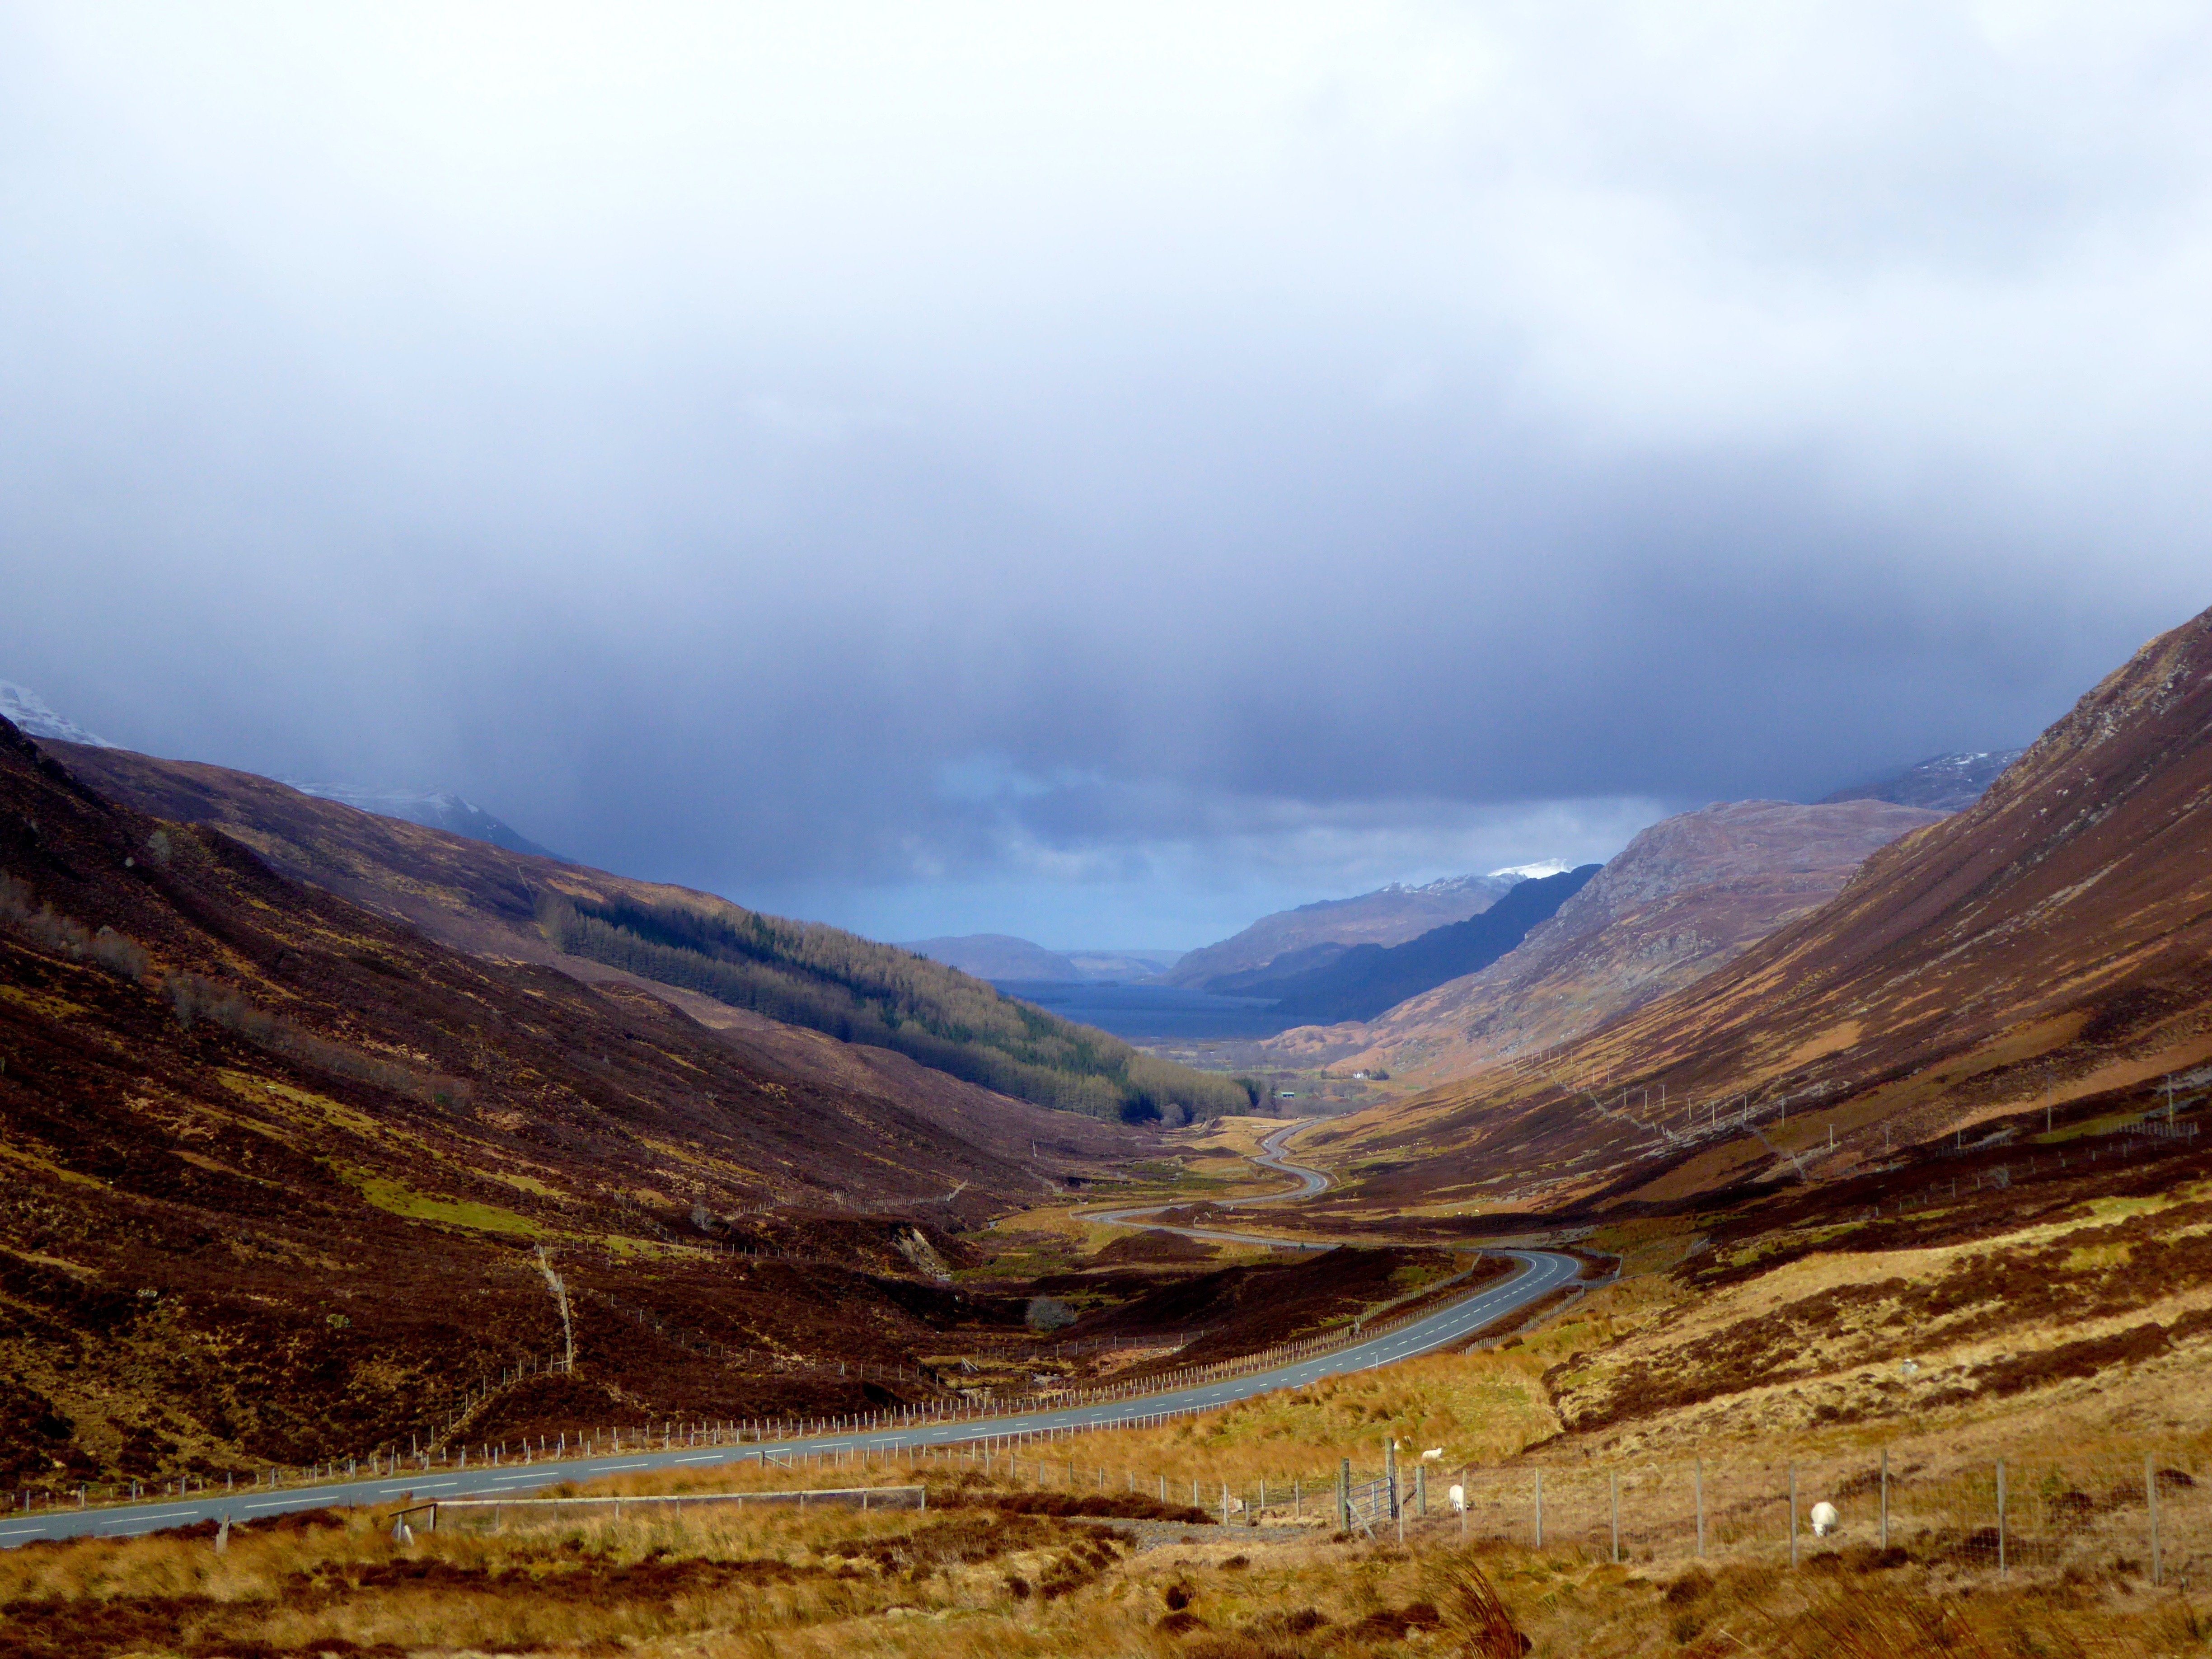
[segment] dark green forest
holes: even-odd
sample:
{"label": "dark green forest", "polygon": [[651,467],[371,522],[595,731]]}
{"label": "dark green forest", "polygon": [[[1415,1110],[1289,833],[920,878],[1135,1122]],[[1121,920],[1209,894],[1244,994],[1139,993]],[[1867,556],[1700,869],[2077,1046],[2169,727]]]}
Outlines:
{"label": "dark green forest", "polygon": [[1177,1122],[1249,1109],[1252,1098],[1243,1084],[1157,1059],[1103,1031],[1060,1019],[950,967],[830,927],[763,915],[733,905],[708,908],[618,898],[606,903],[550,895],[540,905],[540,924],[550,941],[566,951],[845,1041],[895,1050],[934,1069],[1040,1105],[1110,1119]]}

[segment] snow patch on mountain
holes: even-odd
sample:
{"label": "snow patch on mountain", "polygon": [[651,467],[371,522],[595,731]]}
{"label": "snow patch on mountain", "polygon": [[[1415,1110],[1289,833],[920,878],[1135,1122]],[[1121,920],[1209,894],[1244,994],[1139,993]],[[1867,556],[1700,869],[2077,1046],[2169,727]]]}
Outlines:
{"label": "snow patch on mountain", "polygon": [[1576,867],[1563,860],[1551,859],[1489,872],[1489,878],[1511,878],[1517,881],[1540,879],[1567,872]]}
{"label": "snow patch on mountain", "polygon": [[18,684],[0,680],[0,716],[4,716],[29,736],[101,748],[117,748],[120,746],[82,727],[53,709],[33,690]]}

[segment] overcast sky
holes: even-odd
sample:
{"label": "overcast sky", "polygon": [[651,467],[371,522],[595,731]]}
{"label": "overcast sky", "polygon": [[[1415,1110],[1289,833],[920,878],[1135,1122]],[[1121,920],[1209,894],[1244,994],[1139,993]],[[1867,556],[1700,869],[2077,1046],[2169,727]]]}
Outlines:
{"label": "overcast sky", "polygon": [[454,788],[574,857],[896,938],[992,930],[1066,945],[1195,946],[1279,904],[1545,857],[1603,858],[1662,812],[1724,797],[1810,798],[1939,750],[2024,742],[2148,635],[2211,604],[2212,27],[2197,5],[1898,3],[972,6],[70,4],[0,9],[0,673],[125,745],[295,776]]}

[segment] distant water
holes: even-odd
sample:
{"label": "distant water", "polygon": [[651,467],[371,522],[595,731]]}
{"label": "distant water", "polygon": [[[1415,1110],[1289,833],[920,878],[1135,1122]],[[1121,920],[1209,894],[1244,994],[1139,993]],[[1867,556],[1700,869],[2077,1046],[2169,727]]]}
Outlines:
{"label": "distant water", "polygon": [[1060,1018],[1091,1025],[1131,1041],[1252,1039],[1273,1036],[1303,1022],[1272,1014],[1273,1000],[1223,996],[1176,987],[1050,981],[993,981],[1001,992],[1042,1007]]}

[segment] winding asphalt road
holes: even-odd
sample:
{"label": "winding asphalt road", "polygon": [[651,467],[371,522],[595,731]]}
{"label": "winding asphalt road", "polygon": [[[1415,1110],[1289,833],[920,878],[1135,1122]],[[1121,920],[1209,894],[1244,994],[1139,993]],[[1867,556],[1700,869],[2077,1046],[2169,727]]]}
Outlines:
{"label": "winding asphalt road", "polygon": [[[745,1445],[672,1449],[465,1470],[445,1467],[382,1479],[357,1480],[309,1487],[210,1492],[173,1502],[0,1517],[0,1548],[41,1539],[132,1535],[230,1516],[234,1525],[314,1507],[396,1505],[399,1503],[527,1494],[550,1485],[656,1470],[707,1468],[755,1461],[762,1456],[867,1451],[878,1453],[1078,1433],[1206,1411],[1282,1389],[1395,1363],[1449,1345],[1575,1279],[1580,1265],[1574,1258],[1549,1251],[1503,1251],[1521,1265],[1516,1275],[1365,1342],[1271,1370],[1122,1401]],[[1297,1191],[1235,1201],[1241,1205],[1285,1201],[1326,1190],[1327,1176],[1286,1162],[1284,1146],[1303,1123],[1270,1135],[1255,1162],[1301,1179]],[[1201,1238],[1282,1245],[1285,1241],[1204,1230],[1170,1228]],[[1140,1209],[1095,1214],[1091,1219],[1142,1226],[1158,1224],[1124,1218],[1153,1212]]]}
{"label": "winding asphalt road", "polygon": [[[1317,1170],[1288,1162],[1286,1153],[1289,1140],[1316,1121],[1310,1120],[1279,1128],[1267,1136],[1250,1161],[1263,1168],[1294,1177],[1300,1184],[1284,1192],[1213,1202],[1212,1208],[1240,1208],[1286,1202],[1316,1196],[1330,1185],[1328,1176]],[[1336,1247],[1333,1241],[1303,1241],[1217,1230],[1169,1225],[1141,1219],[1157,1213],[1164,1206],[1153,1206],[1079,1212],[1086,1219],[1103,1224],[1166,1231],[1196,1239],[1303,1250],[1326,1250]]]}

